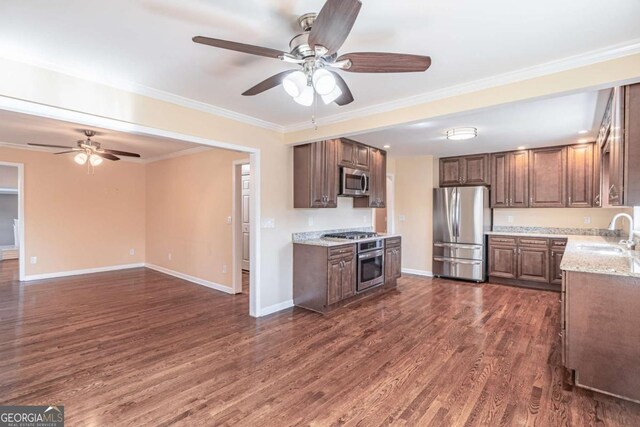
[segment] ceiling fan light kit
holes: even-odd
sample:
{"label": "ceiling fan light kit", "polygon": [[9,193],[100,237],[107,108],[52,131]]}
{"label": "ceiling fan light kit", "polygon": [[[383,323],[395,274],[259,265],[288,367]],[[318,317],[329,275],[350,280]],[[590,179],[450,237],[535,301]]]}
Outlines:
{"label": "ceiling fan light kit", "polygon": [[326,105],[335,102],[339,107],[353,102],[354,98],[346,83],[336,71],[360,73],[387,73],[424,72],[431,66],[431,58],[426,56],[376,52],[362,52],[350,53],[338,56],[338,51],[347,38],[356,20],[362,5],[361,0],[327,0],[318,14],[308,13],[298,18],[298,23],[303,32],[293,37],[289,44],[289,52],[236,42],[200,36],[193,37],[193,42],[214,47],[276,59],[301,67],[301,69],[282,72],[268,78],[241,94],[247,96],[254,96],[282,84],[286,92],[300,105],[312,106],[317,93]]}

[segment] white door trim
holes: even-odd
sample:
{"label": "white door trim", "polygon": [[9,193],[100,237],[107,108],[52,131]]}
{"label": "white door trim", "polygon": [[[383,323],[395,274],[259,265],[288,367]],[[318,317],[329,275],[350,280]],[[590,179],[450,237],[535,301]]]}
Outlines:
{"label": "white door trim", "polygon": [[[256,148],[160,129],[100,116],[3,96],[0,96],[0,109],[21,113],[60,120],[91,127],[98,127],[138,135],[175,139],[201,145],[249,153],[252,173],[251,190],[252,195],[250,208],[251,232],[250,240],[252,257],[251,258],[250,295],[250,316],[260,317],[261,285],[260,267],[261,259],[260,253],[261,231],[257,226],[260,222],[260,150]],[[20,237],[22,244],[20,250],[20,256],[22,260],[20,278],[24,278],[24,249],[25,245],[24,234],[25,219],[23,205],[20,206],[22,216]],[[22,180],[20,180],[20,188],[22,193]]]}
{"label": "white door trim", "polygon": [[24,198],[24,163],[17,163],[0,161],[0,165],[7,166],[17,167],[18,171],[18,213],[19,219],[18,236],[20,244],[19,249],[19,280],[22,281],[26,279],[26,256],[25,245],[26,247],[24,228],[25,219]]}
{"label": "white door trim", "polygon": [[386,180],[389,179],[391,182],[391,192],[387,187],[387,198],[386,202],[387,214],[387,234],[395,234],[395,174],[391,173],[387,173],[386,176],[385,185],[387,184]]}
{"label": "white door trim", "polygon": [[[240,219],[241,215],[241,204],[238,202],[241,195],[241,190],[238,192],[241,181],[238,181],[238,174],[239,170],[242,165],[251,163],[251,158],[246,159],[236,160],[232,162],[232,280],[234,293],[242,293],[242,262],[240,261],[242,257],[242,241],[241,237],[242,231],[242,223]],[[253,256],[253,253],[250,253],[250,260]]]}

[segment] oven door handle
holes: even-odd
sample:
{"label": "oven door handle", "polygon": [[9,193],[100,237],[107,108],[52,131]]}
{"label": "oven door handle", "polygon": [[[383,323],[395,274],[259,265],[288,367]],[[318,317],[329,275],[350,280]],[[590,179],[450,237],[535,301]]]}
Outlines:
{"label": "oven door handle", "polygon": [[384,256],[384,251],[382,250],[377,250],[377,251],[369,253],[359,254],[358,259],[362,260],[365,259],[376,258],[374,257]]}

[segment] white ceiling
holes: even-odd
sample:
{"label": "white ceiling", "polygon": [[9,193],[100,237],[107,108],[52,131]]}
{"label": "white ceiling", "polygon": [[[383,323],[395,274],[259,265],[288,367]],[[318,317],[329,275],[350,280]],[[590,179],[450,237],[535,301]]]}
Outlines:
{"label": "white ceiling", "polygon": [[[75,147],[77,140],[85,138],[82,132],[83,126],[75,124],[42,117],[0,110],[0,145],[7,145],[27,146],[27,143],[51,144]],[[131,134],[97,128],[90,128],[98,133],[94,139],[102,144],[103,148],[140,153],[142,162],[170,155],[174,155],[182,151],[202,147],[194,144],[166,138],[152,137]],[[28,147],[32,149],[54,152],[65,151],[61,149],[51,148],[38,148]],[[123,156],[122,160],[133,160]]]}
{"label": "white ceiling", "polygon": [[[610,91],[604,90],[597,92],[586,92],[565,96],[506,105],[474,112],[438,118],[422,122],[354,136],[356,140],[381,148],[387,144],[391,146],[388,151],[391,156],[433,155],[438,157],[512,150],[522,146],[529,148],[568,144],[595,140]],[[450,141],[446,139],[445,132],[448,128],[472,126],[478,128],[478,137],[464,141]],[[583,135],[578,132],[585,130],[589,131]]]}
{"label": "white ceiling", "polygon": [[[293,24],[297,15],[320,9],[324,0],[182,0],[113,0],[107,1],[47,0],[12,1],[0,0],[0,56],[45,65],[93,80],[152,88],[282,125],[308,122],[312,110],[297,105],[278,87],[255,97],[241,97],[241,93],[261,80],[290,66],[278,61],[192,44],[191,36],[203,35],[285,50],[294,33]],[[364,0],[359,18],[341,51],[387,51],[432,55],[433,65],[427,73],[388,75],[343,73],[357,100],[347,107],[319,106],[318,116],[322,118],[400,99],[619,45],[637,43],[640,38],[640,0],[539,0],[526,2],[509,0],[410,0],[404,1]]]}

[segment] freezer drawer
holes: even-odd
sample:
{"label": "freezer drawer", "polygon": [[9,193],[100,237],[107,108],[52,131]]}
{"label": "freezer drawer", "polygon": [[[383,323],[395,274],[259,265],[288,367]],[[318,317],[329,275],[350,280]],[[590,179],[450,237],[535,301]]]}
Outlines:
{"label": "freezer drawer", "polygon": [[475,244],[445,243],[447,242],[434,242],[433,254],[435,257],[454,258],[462,258],[476,260],[482,260],[485,258],[484,253],[484,246]]}
{"label": "freezer drawer", "polygon": [[434,256],[433,261],[433,275],[438,276],[470,280],[480,282],[485,281],[485,264],[484,260],[476,260],[444,257]]}

